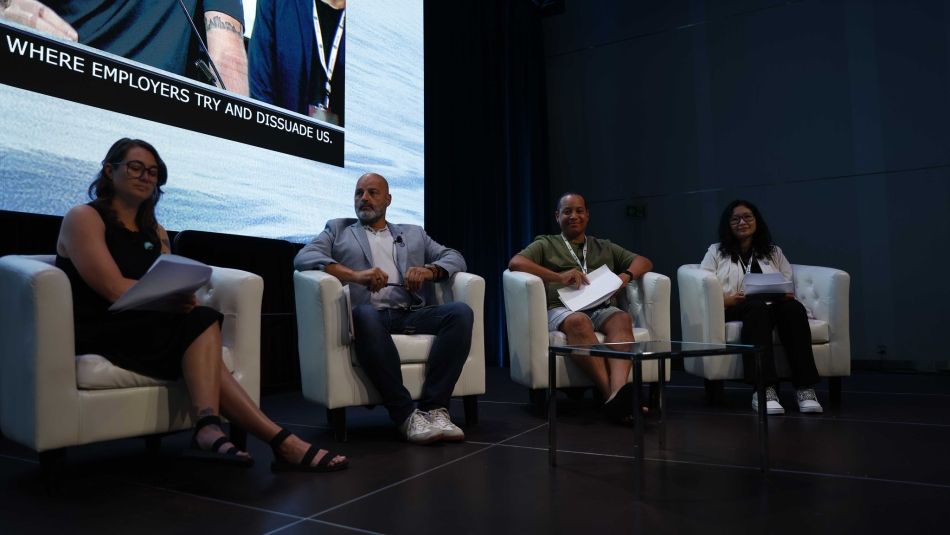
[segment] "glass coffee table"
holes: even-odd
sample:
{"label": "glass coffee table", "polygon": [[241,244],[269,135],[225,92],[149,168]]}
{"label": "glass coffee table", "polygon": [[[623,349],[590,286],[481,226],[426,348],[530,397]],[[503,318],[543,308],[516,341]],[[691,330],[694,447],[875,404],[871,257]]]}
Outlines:
{"label": "glass coffee table", "polygon": [[[762,348],[753,345],[708,343],[673,341],[646,341],[637,342],[602,343],[589,345],[550,346],[548,354],[549,378],[548,389],[549,461],[552,466],[556,465],[557,444],[556,429],[556,355],[569,357],[581,356],[632,360],[633,382],[633,400],[631,410],[634,417],[635,438],[633,451],[638,474],[634,492],[636,497],[640,496],[640,478],[643,466],[643,432],[644,424],[641,408],[642,362],[654,359],[658,364],[658,404],[657,408],[659,444],[661,449],[665,448],[665,404],[666,360],[739,354],[751,354],[755,356],[756,369],[761,369]],[[760,410],[757,417],[761,472],[768,474],[769,468],[767,429],[767,411]],[[765,400],[765,383],[757,385],[758,399]]]}

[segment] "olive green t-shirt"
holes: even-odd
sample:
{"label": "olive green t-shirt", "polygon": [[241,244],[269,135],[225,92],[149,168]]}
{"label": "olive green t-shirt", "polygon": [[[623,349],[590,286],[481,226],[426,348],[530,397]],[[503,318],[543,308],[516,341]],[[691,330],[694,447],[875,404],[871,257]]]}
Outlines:
{"label": "olive green t-shirt", "polygon": [[[564,240],[560,234],[537,236],[534,241],[518,253],[539,265],[556,272],[563,272],[573,268],[580,270],[581,268],[567,249]],[[587,236],[587,267],[589,273],[605,264],[612,272],[619,274],[628,268],[637,255],[605,239],[599,239]],[[558,297],[557,290],[564,285],[550,283],[545,283],[548,309],[564,306]],[[575,244],[571,243],[578,261],[584,262],[583,250],[584,244]]]}

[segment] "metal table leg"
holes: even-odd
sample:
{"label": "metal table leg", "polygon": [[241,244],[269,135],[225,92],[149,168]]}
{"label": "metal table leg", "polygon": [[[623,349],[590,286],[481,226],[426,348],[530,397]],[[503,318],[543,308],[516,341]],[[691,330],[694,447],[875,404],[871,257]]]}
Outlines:
{"label": "metal table leg", "polygon": [[765,393],[766,387],[762,372],[763,367],[762,360],[764,351],[757,350],[754,354],[755,355],[757,386],[758,408],[758,427],[760,458],[760,469],[762,473],[767,475],[769,471],[768,430],[768,423],[767,418],[768,414]]}
{"label": "metal table leg", "polygon": [[636,358],[633,363],[633,408],[635,439],[634,450],[634,456],[636,460],[636,473],[634,477],[634,487],[633,492],[635,500],[639,500],[641,496],[642,479],[643,475],[644,435],[644,421],[642,415],[641,403],[642,375],[642,361]]}
{"label": "metal table leg", "polygon": [[556,355],[553,350],[549,350],[548,363],[549,384],[547,390],[549,437],[549,462],[551,466],[556,466],[556,384]]}
{"label": "metal table leg", "polygon": [[658,430],[659,446],[661,450],[666,450],[666,444],[665,409],[665,394],[666,372],[665,366],[666,360],[663,356],[657,360],[659,366],[658,373],[658,385],[657,406]]}

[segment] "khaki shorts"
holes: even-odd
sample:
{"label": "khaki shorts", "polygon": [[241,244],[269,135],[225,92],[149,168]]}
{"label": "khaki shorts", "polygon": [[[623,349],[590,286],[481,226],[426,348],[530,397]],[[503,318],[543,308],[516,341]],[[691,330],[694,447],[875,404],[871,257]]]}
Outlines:
{"label": "khaki shorts", "polygon": [[[600,308],[580,311],[576,311],[587,315],[591,320],[595,331],[599,331],[604,323],[614,314],[623,311],[615,306],[606,306]],[[566,318],[574,312],[565,307],[556,307],[547,311],[549,331],[553,331],[557,330]]]}

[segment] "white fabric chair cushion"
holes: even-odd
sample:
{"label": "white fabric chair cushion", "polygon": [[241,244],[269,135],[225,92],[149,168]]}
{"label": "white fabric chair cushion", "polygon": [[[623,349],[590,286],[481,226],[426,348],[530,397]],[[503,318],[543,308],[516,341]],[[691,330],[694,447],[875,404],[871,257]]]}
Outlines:
{"label": "white fabric chair cushion", "polygon": [[[145,376],[116,366],[104,357],[96,354],[85,354],[76,357],[76,375],[78,388],[84,390],[101,390],[170,385],[178,381],[168,381]],[[229,347],[223,347],[223,361],[230,373],[234,373],[234,360]]]}
{"label": "white fabric chair cushion", "polygon": [[[808,319],[812,344],[828,343],[830,340],[830,329],[828,323],[822,320]],[[741,321],[725,322],[726,336],[726,343],[740,343],[742,323]],[[777,329],[773,331],[773,341],[776,345],[781,343],[779,339]]]}
{"label": "white fabric chair cushion", "polygon": [[429,335],[420,334],[416,335],[392,335],[393,340],[398,352],[401,364],[416,363],[423,363],[427,361],[431,347],[435,339],[435,335]]}
{"label": "white fabric chair cushion", "polygon": [[[567,344],[566,335],[560,331],[549,331],[549,346],[563,346]],[[640,341],[649,341],[650,337],[648,329],[635,327],[634,326],[633,331],[635,340]],[[605,338],[604,334],[600,332],[594,332],[599,342],[603,342]]]}

